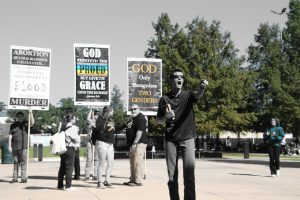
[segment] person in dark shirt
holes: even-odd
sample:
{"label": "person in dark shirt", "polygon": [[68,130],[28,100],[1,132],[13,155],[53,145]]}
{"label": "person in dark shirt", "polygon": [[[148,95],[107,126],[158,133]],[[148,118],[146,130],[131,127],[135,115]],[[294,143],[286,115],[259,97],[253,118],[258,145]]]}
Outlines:
{"label": "person in dark shirt", "polygon": [[182,70],[176,69],[172,71],[170,77],[171,85],[171,91],[165,95],[160,100],[157,115],[158,123],[166,123],[166,131],[165,135],[166,143],[166,157],[169,180],[168,183],[170,199],[173,200],[179,200],[178,183],[178,160],[180,150],[183,159],[184,193],[184,199],[192,200],[196,199],[194,170],[195,166],[195,146],[194,139],[196,135],[195,124],[193,109],[193,104],[197,102],[201,98],[208,83],[206,80],[202,80],[197,91],[184,91],[182,88],[184,81],[184,76]]}
{"label": "person in dark shirt", "polygon": [[[114,156],[114,149],[113,145],[114,141],[114,133],[115,129],[114,127],[114,123],[112,119],[112,117],[113,109],[106,106],[103,109],[102,116],[99,116],[96,121],[96,143],[95,145],[98,156],[99,163],[97,176],[98,174],[98,179],[97,188],[102,189],[106,188],[107,187],[114,188],[112,187],[116,187],[110,183],[110,177],[113,166]],[[102,176],[104,170],[106,171],[105,182],[102,182],[103,177]],[[107,162],[107,166],[106,170],[104,168],[105,164],[105,162]]]}
{"label": "person in dark shirt", "polygon": [[279,119],[275,118],[273,118],[272,117],[271,122],[272,127],[265,132],[263,136],[268,148],[269,156],[270,162],[269,160],[269,165],[271,173],[271,176],[274,177],[280,176],[280,154],[281,142],[283,139],[285,135],[285,134],[282,127],[281,128]]}
{"label": "person in dark shirt", "polygon": [[[18,112],[16,115],[16,122],[15,122],[10,126],[8,150],[13,154],[14,161],[13,178],[11,182],[11,183],[15,183],[18,182],[18,177],[19,165],[21,168],[21,183],[27,183],[27,172],[26,174],[27,166],[27,158],[28,136],[28,122],[25,118],[25,116],[23,112]],[[31,109],[29,109],[30,120],[30,124],[31,128],[33,126],[35,122]]]}
{"label": "person in dark shirt", "polygon": [[148,138],[146,132],[146,121],[145,116],[141,113],[139,108],[138,105],[135,104],[131,106],[132,118],[131,126],[129,123],[129,127],[132,132],[133,133],[132,138],[127,138],[132,141],[132,143],[130,147],[129,157],[130,163],[130,180],[131,181],[123,183],[126,185],[133,186],[142,186],[142,180],[144,176],[144,163],[143,161],[144,153],[146,149],[148,141]]}

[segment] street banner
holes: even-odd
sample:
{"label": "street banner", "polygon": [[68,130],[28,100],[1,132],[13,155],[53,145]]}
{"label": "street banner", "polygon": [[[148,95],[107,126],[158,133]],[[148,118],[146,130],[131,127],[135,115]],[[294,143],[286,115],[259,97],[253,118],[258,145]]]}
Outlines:
{"label": "street banner", "polygon": [[102,106],[110,105],[110,45],[84,44],[74,44],[74,51],[75,91],[75,99],[74,101],[75,105]]}
{"label": "street banner", "polygon": [[10,85],[9,96],[8,109],[28,109],[30,106],[32,110],[48,110],[49,108],[50,75],[51,49],[39,48],[33,47],[15,46],[11,46],[10,51],[11,58],[10,61]]}
{"label": "street banner", "polygon": [[162,95],[162,59],[134,58],[127,58],[128,80],[128,101],[127,114],[130,115],[131,113],[129,109],[133,104],[137,104],[143,114],[148,116],[152,116],[157,114],[158,104],[159,100]]}

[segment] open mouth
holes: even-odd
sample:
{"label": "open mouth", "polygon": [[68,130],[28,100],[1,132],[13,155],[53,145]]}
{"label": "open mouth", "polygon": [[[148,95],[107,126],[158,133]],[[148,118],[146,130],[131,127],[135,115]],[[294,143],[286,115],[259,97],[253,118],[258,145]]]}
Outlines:
{"label": "open mouth", "polygon": [[178,80],[177,83],[178,85],[182,85],[182,81],[180,80]]}

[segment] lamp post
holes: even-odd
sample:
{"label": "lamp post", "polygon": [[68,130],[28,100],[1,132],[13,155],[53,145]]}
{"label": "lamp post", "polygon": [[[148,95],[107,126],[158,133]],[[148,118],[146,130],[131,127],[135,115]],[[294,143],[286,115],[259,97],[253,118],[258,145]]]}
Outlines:
{"label": "lamp post", "polygon": [[282,44],[282,15],[285,14],[286,14],[287,7],[286,9],[285,7],[280,11],[282,12],[278,12],[271,10],[271,12],[280,16],[280,38]]}
{"label": "lamp post", "polygon": [[282,82],[283,76],[283,46],[282,31],[283,30],[282,25],[282,15],[285,14],[286,14],[286,12],[287,8],[283,7],[285,8],[282,8],[281,12],[277,12],[272,10],[270,11],[275,14],[280,16],[280,38],[281,48],[280,46],[281,53],[281,57],[280,72],[280,79]]}

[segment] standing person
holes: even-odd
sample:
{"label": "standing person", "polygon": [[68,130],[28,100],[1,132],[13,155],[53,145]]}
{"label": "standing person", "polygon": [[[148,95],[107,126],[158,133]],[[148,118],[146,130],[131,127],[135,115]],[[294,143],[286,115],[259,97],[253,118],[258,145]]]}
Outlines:
{"label": "standing person", "polygon": [[148,141],[148,138],[146,132],[146,121],[145,116],[141,113],[139,108],[138,105],[134,104],[131,108],[132,116],[132,120],[131,124],[129,123],[130,128],[133,134],[132,137],[128,133],[127,140],[129,142],[130,148],[129,156],[130,162],[130,180],[131,181],[123,183],[126,185],[133,186],[143,186],[142,179],[143,181],[144,173],[144,163],[143,161],[144,153],[146,149]]}
{"label": "standing person", "polygon": [[90,109],[89,113],[87,117],[88,128],[87,141],[86,147],[87,149],[87,155],[85,173],[85,179],[83,180],[89,180],[89,179],[91,172],[93,155],[94,153],[94,167],[93,180],[97,180],[97,172],[99,163],[97,151],[94,149],[94,145],[92,141],[92,135],[95,130],[96,126],[96,121],[99,115],[99,111],[97,110]]}
{"label": "standing person", "polygon": [[[18,182],[18,178],[19,166],[21,169],[21,183],[27,183],[26,170],[27,172],[27,158],[28,136],[28,122],[25,118],[25,116],[23,112],[18,112],[16,115],[16,120],[10,127],[8,145],[8,149],[12,154],[14,159],[14,163],[13,176],[12,181],[9,183],[14,183]],[[32,111],[29,107],[30,125],[31,128],[34,124],[35,122]]]}
{"label": "standing person", "polygon": [[165,95],[160,100],[157,114],[158,122],[161,123],[166,122],[166,131],[165,135],[166,143],[166,159],[169,179],[168,183],[170,199],[173,200],[179,200],[178,183],[178,164],[179,152],[181,151],[183,162],[184,192],[184,200],[196,200],[194,167],[195,169],[195,148],[194,139],[196,135],[195,124],[193,109],[193,104],[197,102],[201,98],[208,83],[206,80],[202,80],[197,91],[186,91],[182,89],[184,78],[183,71],[179,69],[176,69],[171,72],[170,78],[171,84],[171,91]]}
{"label": "standing person", "polygon": [[232,142],[232,141],[230,137],[229,135],[226,139],[226,146],[227,150],[231,150]]}
{"label": "standing person", "polygon": [[283,139],[285,135],[285,134],[282,127],[281,128],[279,119],[275,118],[272,118],[271,121],[271,126],[272,126],[269,130],[268,128],[266,132],[264,135],[264,139],[267,145],[267,147],[269,155],[269,160],[270,158],[269,164],[271,172],[271,176],[273,177],[280,176],[280,156],[281,142]]}
{"label": "standing person", "polygon": [[72,183],[72,176],[74,163],[75,155],[75,151],[77,147],[78,143],[80,143],[79,128],[75,125],[75,117],[71,114],[67,114],[66,117],[66,122],[67,122],[66,126],[63,130],[65,133],[66,146],[67,150],[65,153],[60,155],[61,160],[60,162],[60,166],[58,174],[58,184],[57,188],[60,189],[64,189],[64,186],[63,181],[65,175],[65,180],[66,184],[65,189],[66,191],[73,190],[75,190],[71,187]]}
{"label": "standing person", "polygon": [[[112,119],[112,109],[106,106],[103,109],[103,111],[102,116],[99,116],[96,122],[96,150],[98,154],[99,162],[98,171],[97,176],[98,174],[98,179],[97,188],[102,189],[106,188],[107,187],[114,188],[112,187],[116,187],[110,183],[110,179],[111,173],[113,167],[114,155],[114,149],[113,145],[114,139],[114,123]],[[102,175],[104,170],[106,171],[105,181],[103,183],[103,179]],[[107,165],[106,169],[104,169],[105,163],[106,161]]]}
{"label": "standing person", "polygon": [[[79,158],[80,152],[80,143],[81,142],[77,143],[77,148],[75,149],[74,158],[74,170],[75,174],[74,176],[74,180],[79,180],[80,178],[80,156]],[[74,111],[72,107],[67,107],[65,111],[66,115],[62,117],[61,121],[59,123],[58,130],[61,131],[65,130],[66,127],[68,122],[67,121],[66,117],[67,115],[71,115],[75,117],[74,115]],[[76,118],[74,123],[75,124],[76,122]]]}

